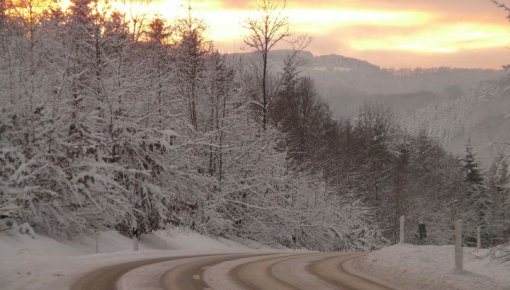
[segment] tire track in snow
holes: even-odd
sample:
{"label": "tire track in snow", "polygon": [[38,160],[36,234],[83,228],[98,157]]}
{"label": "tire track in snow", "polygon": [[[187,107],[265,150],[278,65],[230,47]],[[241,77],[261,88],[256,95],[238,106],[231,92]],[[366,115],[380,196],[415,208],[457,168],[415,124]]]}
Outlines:
{"label": "tire track in snow", "polygon": [[346,290],[392,290],[396,289],[369,276],[365,273],[359,273],[353,266],[353,262],[365,254],[327,253],[310,253],[302,254],[280,253],[262,254],[224,254],[159,258],[125,263],[101,268],[85,275],[73,284],[70,290],[154,290],[158,289],[173,290],[308,290],[333,290],[337,289]]}

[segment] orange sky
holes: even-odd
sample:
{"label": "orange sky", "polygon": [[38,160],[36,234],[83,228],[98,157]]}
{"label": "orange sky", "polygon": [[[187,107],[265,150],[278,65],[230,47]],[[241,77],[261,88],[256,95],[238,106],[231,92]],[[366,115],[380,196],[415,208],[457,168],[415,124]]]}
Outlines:
{"label": "orange sky", "polygon": [[[308,49],[315,54],[338,54],[363,59],[384,67],[428,67],[443,66],[497,68],[510,62],[510,24],[505,18],[505,12],[487,0],[316,0],[289,0],[286,12],[291,23],[292,31],[298,34],[308,34],[314,39]],[[223,52],[236,52],[242,49],[241,37],[246,32],[242,27],[243,19],[249,16],[256,4],[256,0],[192,0],[196,16],[205,20],[209,27],[209,35]],[[139,12],[143,10],[151,14],[157,14],[171,20],[184,12],[187,1],[175,0],[160,0],[138,5],[129,10]],[[125,3],[117,5],[125,10]],[[127,0],[117,0],[121,3]]]}

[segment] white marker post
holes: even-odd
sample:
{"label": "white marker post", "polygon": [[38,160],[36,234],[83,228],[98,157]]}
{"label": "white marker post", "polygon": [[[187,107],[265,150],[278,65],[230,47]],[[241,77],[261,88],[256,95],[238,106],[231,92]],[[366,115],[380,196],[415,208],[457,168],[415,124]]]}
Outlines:
{"label": "white marker post", "polygon": [[132,232],[133,236],[133,250],[138,252],[139,248],[138,238],[137,233],[138,235],[137,222],[135,218]]}
{"label": "white marker post", "polygon": [[133,235],[133,249],[134,251],[138,251],[139,249],[138,237],[135,235]]}
{"label": "white marker post", "polygon": [[399,244],[404,244],[404,232],[405,220],[405,216],[401,216],[400,219],[400,237],[399,237],[400,239]]}
{"label": "white marker post", "polygon": [[462,231],[463,223],[462,219],[460,219],[455,222],[455,270],[458,272],[462,272],[463,268],[463,247],[462,249],[463,244]]}
{"label": "white marker post", "polygon": [[479,250],[481,247],[481,227],[477,227],[477,249]]}
{"label": "white marker post", "polygon": [[99,242],[98,240],[99,234],[98,230],[96,230],[94,231],[95,235],[95,249],[96,253],[99,253]]}

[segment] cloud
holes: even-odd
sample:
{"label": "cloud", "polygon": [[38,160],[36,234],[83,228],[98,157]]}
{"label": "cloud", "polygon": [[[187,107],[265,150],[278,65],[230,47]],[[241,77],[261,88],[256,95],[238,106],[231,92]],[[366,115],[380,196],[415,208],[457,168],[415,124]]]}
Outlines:
{"label": "cloud", "polygon": [[440,24],[423,27],[417,29],[411,33],[398,33],[394,31],[386,36],[374,37],[374,34],[369,37],[359,37],[351,41],[352,47],[356,50],[364,51],[369,50],[395,50],[425,52],[452,53],[467,49],[479,49],[505,46],[510,38],[510,32],[502,27],[488,24],[456,23],[450,25]]}
{"label": "cloud", "polygon": [[[334,53],[352,56],[364,56],[377,64],[386,65],[392,64],[410,66],[428,64],[425,66],[441,66],[440,61],[451,64],[457,63],[463,66],[459,56],[473,56],[466,62],[470,65],[484,67],[499,67],[502,61],[509,58],[508,52],[505,48],[510,42],[509,24],[505,18],[505,12],[500,10],[488,0],[309,0],[289,0],[286,12],[291,23],[291,29],[297,34],[307,34],[315,38],[310,48],[315,54],[327,54]],[[258,1],[252,0],[197,0],[192,3],[198,16],[209,24],[209,37],[228,46],[230,52],[234,43],[241,43],[242,36],[246,33],[241,24],[252,13]],[[177,0],[159,0],[157,11],[173,11]],[[493,55],[487,56],[488,61],[481,58],[482,52],[495,52],[500,61]]]}

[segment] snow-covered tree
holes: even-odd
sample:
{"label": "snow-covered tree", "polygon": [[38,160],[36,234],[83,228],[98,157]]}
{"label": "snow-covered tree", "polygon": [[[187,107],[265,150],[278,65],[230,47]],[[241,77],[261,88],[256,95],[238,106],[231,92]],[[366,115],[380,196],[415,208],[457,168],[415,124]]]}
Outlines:
{"label": "snow-covered tree", "polygon": [[465,155],[463,160],[464,164],[465,178],[465,182],[472,185],[476,185],[480,186],[484,184],[484,178],[478,163],[475,157],[476,153],[473,150],[471,143],[469,142],[466,146],[466,150]]}
{"label": "snow-covered tree", "polygon": [[489,245],[497,244],[505,240],[505,238],[509,236],[510,222],[510,214],[507,202],[510,194],[510,190],[507,186],[510,180],[508,158],[501,152],[496,155],[496,156],[492,164],[489,169],[488,174],[489,179],[488,184],[488,189],[491,199],[491,208],[488,226],[488,233]]}
{"label": "snow-covered tree", "polygon": [[203,96],[203,89],[202,84],[204,80],[205,64],[206,55],[210,52],[210,44],[204,38],[205,24],[200,20],[192,16],[192,9],[190,5],[188,8],[188,16],[178,21],[176,29],[178,38],[175,57],[176,71],[176,77],[178,80],[178,93],[187,100],[187,111],[191,123],[195,130],[199,130],[199,123],[203,121],[198,119],[198,107],[201,102],[200,97]]}
{"label": "snow-covered tree", "polygon": [[464,158],[462,159],[466,185],[468,191],[463,199],[463,207],[466,225],[467,225],[473,237],[477,226],[481,227],[484,235],[484,239],[487,239],[491,213],[492,201],[488,192],[484,177],[477,160],[476,159],[476,155],[470,142],[468,142]]}
{"label": "snow-covered tree", "polygon": [[[185,226],[207,234],[252,239],[268,244],[328,250],[351,249],[371,249],[395,238],[399,214],[410,215],[413,221],[424,219],[438,225],[433,233],[443,232],[449,218],[446,203],[451,203],[462,182],[458,164],[425,134],[417,137],[400,128],[389,111],[367,105],[355,121],[339,119],[320,98],[311,79],[299,75],[295,52],[290,54],[283,71],[270,75],[266,64],[269,51],[288,36],[286,20],[276,2],[264,1],[266,15],[251,22],[251,41],[260,56],[258,66],[237,65],[229,56],[221,55],[205,37],[203,23],[190,16],[173,24],[161,19],[135,18],[113,10],[104,11],[96,0],[73,0],[69,9],[63,12],[56,7],[25,17],[25,13],[2,13],[0,64],[0,166],[0,209],[32,224],[36,230],[51,234],[66,235],[115,227],[125,234],[135,237],[169,225]],[[443,242],[448,238],[438,235],[430,240]]]}

